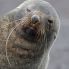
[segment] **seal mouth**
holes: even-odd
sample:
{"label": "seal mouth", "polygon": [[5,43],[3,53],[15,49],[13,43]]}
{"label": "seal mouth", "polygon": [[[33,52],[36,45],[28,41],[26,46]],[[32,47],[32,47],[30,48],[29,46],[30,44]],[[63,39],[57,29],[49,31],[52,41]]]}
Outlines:
{"label": "seal mouth", "polygon": [[32,40],[33,39],[34,40],[36,38],[37,34],[36,30],[31,27],[29,28],[27,27],[23,29],[24,31],[24,36],[26,39],[26,36],[28,40]]}
{"label": "seal mouth", "polygon": [[35,42],[37,40],[38,34],[36,29],[32,27],[23,27],[21,30],[21,32],[19,32],[20,37],[32,42]]}

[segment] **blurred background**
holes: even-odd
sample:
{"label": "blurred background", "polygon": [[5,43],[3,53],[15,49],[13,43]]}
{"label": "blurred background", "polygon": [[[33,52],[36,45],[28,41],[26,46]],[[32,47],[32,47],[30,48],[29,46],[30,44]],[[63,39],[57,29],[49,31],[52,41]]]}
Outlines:
{"label": "blurred background", "polygon": [[[50,59],[48,69],[69,69],[69,0],[45,0],[49,2],[53,5],[53,8],[54,6],[56,10],[59,15],[61,23],[61,26],[60,30],[59,35],[55,43],[54,44],[54,45],[51,50],[50,55]],[[0,16],[2,16],[6,13],[15,8],[23,2],[25,0],[0,0]]]}

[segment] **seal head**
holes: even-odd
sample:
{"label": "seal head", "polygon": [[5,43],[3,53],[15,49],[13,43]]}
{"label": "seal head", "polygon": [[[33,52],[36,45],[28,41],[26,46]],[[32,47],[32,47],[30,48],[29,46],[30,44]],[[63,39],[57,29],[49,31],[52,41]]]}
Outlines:
{"label": "seal head", "polygon": [[[9,61],[13,68],[14,67],[21,68],[21,67],[25,69],[45,69],[42,67],[45,67],[45,62],[46,62],[45,60],[47,59],[48,53],[50,49],[52,44],[56,38],[59,28],[59,19],[57,14],[52,7],[52,6],[47,3],[47,2],[39,0],[38,1],[34,1],[34,3],[31,3],[33,2],[29,0],[29,2],[25,1],[27,2],[24,2],[24,4],[18,7],[18,11],[15,11],[15,10],[12,12],[8,15],[9,17],[10,23],[11,21],[10,25],[14,24],[12,25],[14,25],[11,29],[11,31],[8,36],[6,44],[7,48],[7,54]],[[12,14],[13,12],[16,13],[16,14],[12,16]],[[10,17],[11,16],[13,17]],[[39,67],[41,68],[38,68]]]}

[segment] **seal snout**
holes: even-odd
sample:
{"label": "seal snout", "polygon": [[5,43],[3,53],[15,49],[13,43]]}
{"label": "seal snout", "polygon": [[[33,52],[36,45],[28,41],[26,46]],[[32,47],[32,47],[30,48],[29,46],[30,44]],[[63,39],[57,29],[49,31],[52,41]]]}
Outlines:
{"label": "seal snout", "polygon": [[32,23],[35,24],[40,21],[40,17],[37,15],[33,15],[31,18]]}
{"label": "seal snout", "polygon": [[38,40],[40,35],[39,31],[40,33],[40,24],[41,26],[40,20],[40,16],[36,14],[34,14],[31,16],[28,15],[24,17],[23,22],[21,22],[21,23],[16,29],[16,36],[17,34],[19,38],[23,39],[24,37],[25,40],[32,41],[33,42],[34,40],[34,42]]}

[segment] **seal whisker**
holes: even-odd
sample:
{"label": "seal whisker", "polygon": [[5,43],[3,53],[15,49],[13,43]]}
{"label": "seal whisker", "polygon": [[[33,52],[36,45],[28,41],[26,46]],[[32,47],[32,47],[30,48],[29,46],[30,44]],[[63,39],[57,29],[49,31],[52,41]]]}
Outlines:
{"label": "seal whisker", "polygon": [[9,64],[11,67],[11,65],[8,55],[7,51],[7,47],[8,41],[12,33],[15,29],[15,28],[21,24],[20,22],[19,24],[18,24],[13,28],[12,29],[6,40],[6,49],[5,47],[6,53],[6,57]]}

